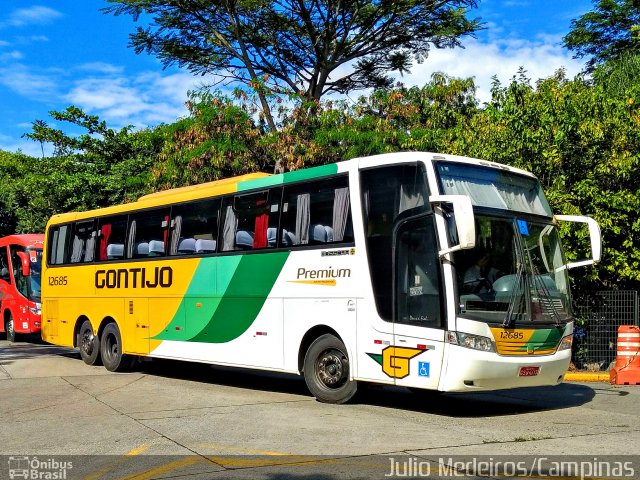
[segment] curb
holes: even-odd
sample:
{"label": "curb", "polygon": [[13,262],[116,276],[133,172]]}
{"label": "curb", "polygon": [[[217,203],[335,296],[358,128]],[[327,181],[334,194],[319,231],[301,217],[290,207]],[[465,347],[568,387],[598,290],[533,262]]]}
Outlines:
{"label": "curb", "polygon": [[610,378],[609,372],[602,373],[580,372],[567,372],[564,377],[564,381],[589,382],[609,382]]}

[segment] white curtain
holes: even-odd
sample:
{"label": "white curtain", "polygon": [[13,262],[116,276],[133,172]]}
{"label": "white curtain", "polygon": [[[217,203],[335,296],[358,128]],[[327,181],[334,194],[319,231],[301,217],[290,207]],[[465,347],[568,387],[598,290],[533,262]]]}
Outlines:
{"label": "white curtain", "polygon": [[310,210],[310,194],[306,193],[297,195],[296,218],[296,226],[295,233],[297,241],[297,244],[309,244]]}
{"label": "white curtain", "polygon": [[70,262],[73,263],[78,263],[82,260],[84,252],[85,241],[76,234],[73,241]]}
{"label": "white curtain", "polygon": [[342,188],[336,188],[335,193],[333,211],[333,241],[339,242],[343,241],[346,227],[349,215],[349,190],[347,186]]}
{"label": "white curtain", "polygon": [[128,245],[127,246],[127,258],[132,258],[133,256],[134,249],[136,236],[136,220],[133,220],[130,225]]}
{"label": "white curtain", "polygon": [[410,185],[400,184],[400,198],[398,210],[397,215],[409,209],[418,207],[423,206],[425,202],[422,193],[416,188],[408,186]]}
{"label": "white curtain", "polygon": [[233,209],[231,205],[228,205],[226,210],[225,219],[223,230],[223,251],[229,251],[235,249],[235,238],[237,226],[237,218]]}
{"label": "white curtain", "polygon": [[181,234],[182,219],[182,215],[177,215],[173,220],[174,223],[173,228],[171,240],[171,248],[170,255],[176,255],[178,247]]}
{"label": "white curtain", "polygon": [[96,236],[96,232],[92,231],[90,236],[86,241],[84,257],[83,262],[92,262],[94,258],[95,244]]}

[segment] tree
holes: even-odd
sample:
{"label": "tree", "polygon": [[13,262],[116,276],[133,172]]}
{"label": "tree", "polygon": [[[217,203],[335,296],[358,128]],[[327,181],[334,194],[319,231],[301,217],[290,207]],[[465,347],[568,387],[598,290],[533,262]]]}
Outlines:
{"label": "tree", "polygon": [[588,72],[592,72],[595,66],[604,62],[618,59],[626,52],[640,52],[640,2],[636,0],[594,0],[595,10],[586,13],[571,23],[571,30],[563,39],[564,46],[575,52],[574,58],[580,58],[589,57],[586,68]]}
{"label": "tree", "polygon": [[442,48],[459,46],[461,37],[471,34],[481,27],[479,19],[466,19],[467,9],[476,7],[476,0],[354,0],[350,1],[336,0],[228,0],[222,1],[200,0],[107,0],[114,5],[103,10],[114,15],[129,14],[136,22],[142,18],[152,20],[151,26],[138,28],[129,38],[136,53],[144,52],[157,56],[165,66],[176,65],[187,68],[195,74],[215,74],[223,82],[239,82],[257,92],[262,112],[270,130],[277,130],[269,102],[270,96],[284,93],[301,94],[304,100],[317,102],[324,95],[330,92],[346,93],[357,89],[389,87],[393,82],[388,72],[407,72],[413,59],[420,62],[428,55],[430,47]]}
{"label": "tree", "polygon": [[[66,122],[87,132],[75,137],[66,134],[63,130],[50,127],[45,121],[37,120],[32,125],[32,131],[23,136],[41,143],[51,143],[54,147],[54,157],[58,159],[66,159],[73,164],[75,173],[84,172],[89,176],[90,184],[98,187],[91,193],[94,200],[93,205],[84,205],[84,208],[107,205],[133,199],[145,192],[148,185],[149,170],[162,144],[162,138],[155,130],[146,130],[133,132],[130,126],[117,130],[112,129],[97,116],[86,114],[81,108],[70,106],[63,111],[50,111],[50,115],[58,122]],[[50,159],[43,162],[44,166],[54,160]],[[83,207],[82,201],[78,206]]]}

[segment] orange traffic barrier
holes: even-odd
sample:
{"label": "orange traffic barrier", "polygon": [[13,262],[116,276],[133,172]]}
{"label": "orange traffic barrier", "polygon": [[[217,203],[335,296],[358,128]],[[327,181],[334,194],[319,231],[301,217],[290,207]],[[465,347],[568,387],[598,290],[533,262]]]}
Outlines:
{"label": "orange traffic barrier", "polygon": [[640,385],[640,326],[624,325],[618,328],[616,362],[614,368],[610,370],[610,383],[618,385]]}

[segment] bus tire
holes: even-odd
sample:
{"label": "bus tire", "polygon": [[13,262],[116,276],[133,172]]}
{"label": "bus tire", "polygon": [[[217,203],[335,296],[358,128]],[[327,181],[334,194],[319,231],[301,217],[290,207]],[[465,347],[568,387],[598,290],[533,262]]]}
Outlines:
{"label": "bus tire", "polygon": [[98,336],[94,335],[93,329],[90,320],[85,320],[80,328],[77,338],[77,345],[79,349],[82,360],[88,365],[94,366],[101,364],[100,343]]}
{"label": "bus tire", "polygon": [[347,402],[353,398],[357,391],[357,382],[350,379],[350,364],[346,348],[343,342],[332,334],[324,334],[316,339],[309,347],[306,353],[304,363],[304,377],[308,388],[318,401],[325,403],[341,404]]}
{"label": "bus tire", "polygon": [[16,342],[16,337],[15,326],[13,318],[10,312],[5,322],[5,327],[6,337],[9,342]]}
{"label": "bus tire", "polygon": [[107,370],[113,372],[118,372],[125,371],[130,365],[130,358],[122,353],[122,341],[118,326],[114,323],[108,323],[104,329],[100,337],[100,352],[102,363]]}

